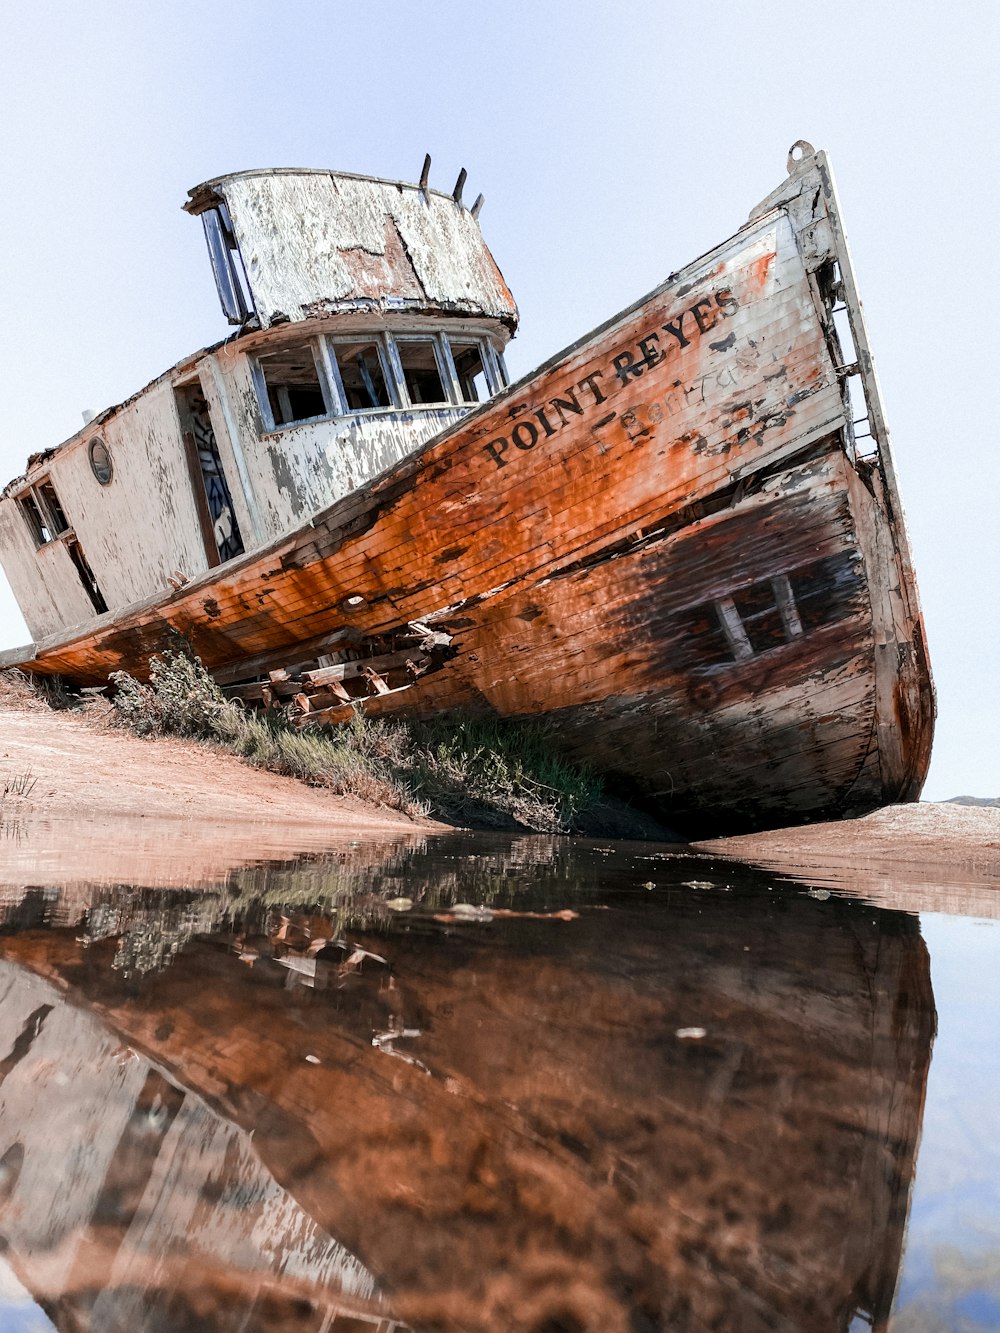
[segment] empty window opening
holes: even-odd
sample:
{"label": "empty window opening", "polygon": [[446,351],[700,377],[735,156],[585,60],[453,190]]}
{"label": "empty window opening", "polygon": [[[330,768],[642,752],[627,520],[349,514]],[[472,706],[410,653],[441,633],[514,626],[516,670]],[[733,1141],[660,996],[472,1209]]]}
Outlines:
{"label": "empty window opening", "polygon": [[50,481],[46,480],[37,484],[36,491],[51,519],[53,535],[58,535],[68,530],[70,525],[63,511],[54,487]]}
{"label": "empty window opening", "polygon": [[52,535],[38,503],[33,494],[29,493],[19,498],[18,502],[27,525],[37,547],[52,541]]}
{"label": "empty window opening", "polygon": [[847,552],[759,581],[707,602],[686,609],[674,618],[679,637],[672,661],[678,670],[701,671],[706,667],[740,662],[793,642],[814,630],[845,620],[863,610],[866,603],[865,585],[859,577],[855,559]]}
{"label": "empty window opening", "polygon": [[202,213],[203,225],[221,305],[227,321],[235,325],[242,325],[253,310],[245,271],[228,210],[224,204]]}
{"label": "empty window opening", "polygon": [[450,343],[459,389],[460,402],[486,402],[490,396],[489,381],[483,359],[481,345],[477,342],[461,342],[452,339]]}
{"label": "empty window opening", "polygon": [[735,660],[741,660],[783,645],[804,632],[788,576],[778,576],[773,579],[760,581],[734,592],[730,597],[717,599],[715,603],[717,615],[725,636],[730,653]]}
{"label": "empty window opening", "polygon": [[323,417],[330,414],[331,406],[326,395],[311,343],[305,343],[258,355],[257,361],[273,423],[275,427]]}
{"label": "empty window opening", "polygon": [[733,594],[732,600],[738,613],[752,651],[758,653],[783,645],[788,639],[771,580],[757,582]]}
{"label": "empty window opening", "polygon": [[182,423],[183,434],[208,563],[212,567],[243,553],[245,549],[218,447],[207,401],[198,388],[188,388],[178,391],[178,408]]}
{"label": "empty window opening", "polygon": [[397,338],[396,342],[403,379],[409,403],[413,405],[422,405],[448,403],[450,399],[445,387],[440,365],[436,340],[429,338]]}
{"label": "empty window opening", "polygon": [[69,530],[70,526],[52,483],[48,478],[38,482],[18,498],[20,508],[36,546],[41,546],[48,543],[61,534]]}
{"label": "empty window opening", "polygon": [[66,542],[66,548],[76,569],[82,585],[90,600],[95,610],[99,614],[106,612],[108,608],[96,579],[78,542],[74,539]]}
{"label": "empty window opening", "polygon": [[387,407],[392,405],[379,349],[375,343],[358,342],[349,344],[341,343],[335,344],[333,348],[347,410],[361,411]]}

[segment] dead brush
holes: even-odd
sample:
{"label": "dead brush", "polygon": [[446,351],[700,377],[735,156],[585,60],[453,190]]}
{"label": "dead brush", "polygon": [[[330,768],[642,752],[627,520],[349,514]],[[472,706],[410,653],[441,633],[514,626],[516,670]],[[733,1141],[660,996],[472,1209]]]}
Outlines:
{"label": "dead brush", "polygon": [[151,661],[148,685],[120,671],[114,675],[113,720],[140,735],[182,735],[216,743],[255,766],[332,791],[395,809],[412,817],[432,815],[457,824],[494,828],[519,827],[541,832],[569,832],[603,793],[597,777],[554,756],[543,725],[447,718],[431,723],[409,723],[388,719],[366,719],[360,712],[339,727],[299,731],[285,711],[252,712],[226,697],[198,660],[187,652],[167,652]]}
{"label": "dead brush", "polygon": [[19,798],[26,798],[30,795],[37,783],[37,779],[29,770],[23,773],[11,776],[3,779],[3,783],[0,789],[0,805],[10,797]]}
{"label": "dead brush", "polygon": [[0,707],[24,709],[41,709],[46,708],[60,710],[74,706],[78,701],[69,691],[60,678],[33,676],[17,668],[11,668],[0,672]]}

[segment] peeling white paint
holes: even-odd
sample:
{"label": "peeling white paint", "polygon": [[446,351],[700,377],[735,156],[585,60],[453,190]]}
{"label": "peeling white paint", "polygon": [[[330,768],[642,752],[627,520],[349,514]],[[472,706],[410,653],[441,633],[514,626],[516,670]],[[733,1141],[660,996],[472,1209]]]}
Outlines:
{"label": "peeling white paint", "polygon": [[470,212],[450,198],[418,187],[330,173],[261,173],[244,173],[212,182],[210,187],[228,206],[259,320],[264,328],[283,319],[294,321],[361,302],[383,307],[442,307],[479,313],[509,322],[517,321],[515,304]]}

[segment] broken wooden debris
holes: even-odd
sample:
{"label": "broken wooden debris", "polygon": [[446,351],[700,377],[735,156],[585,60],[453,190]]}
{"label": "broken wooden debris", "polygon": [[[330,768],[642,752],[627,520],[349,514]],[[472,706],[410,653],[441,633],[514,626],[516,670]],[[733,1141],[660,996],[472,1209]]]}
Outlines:
{"label": "broken wooden debris", "polygon": [[428,656],[419,656],[411,650],[407,650],[374,657],[364,660],[343,662],[303,673],[301,678],[304,686],[327,684],[332,681],[342,681],[356,675],[387,671],[397,667],[404,667],[421,663],[426,667],[431,662]]}
{"label": "broken wooden debris", "polygon": [[[359,706],[363,706],[364,698],[357,698],[348,703],[311,712],[298,717],[295,724],[300,729],[306,726],[341,725],[356,716]],[[384,692],[386,697],[400,694],[411,686],[404,685],[393,689],[387,688]]]}
{"label": "broken wooden debris", "polygon": [[[325,653],[360,647],[363,637],[354,627],[342,627],[333,632],[252,657],[247,658],[212,671],[213,677],[221,687],[250,680],[273,669],[283,668],[293,673],[299,665],[304,669]],[[291,659],[293,665],[289,665],[291,653],[298,655]]]}
{"label": "broken wooden debris", "polygon": [[385,693],[390,687],[384,683],[387,674],[402,672],[408,682],[417,679],[432,666],[432,657],[407,650],[365,659],[349,660],[309,670],[279,669],[270,672],[268,679],[223,686],[225,696],[251,702],[262,701],[266,694],[272,698],[293,698],[300,694],[311,696],[328,693],[345,702],[353,697],[343,687],[343,681],[357,680],[366,682],[376,693]]}
{"label": "broken wooden debris", "polygon": [[350,628],[313,642],[315,654],[308,660],[289,663],[273,653],[214,673],[226,698],[267,708],[289,707],[299,726],[340,724],[354,716],[356,706],[373,697],[396,694],[447,659],[453,636],[416,620],[387,635],[365,641]]}

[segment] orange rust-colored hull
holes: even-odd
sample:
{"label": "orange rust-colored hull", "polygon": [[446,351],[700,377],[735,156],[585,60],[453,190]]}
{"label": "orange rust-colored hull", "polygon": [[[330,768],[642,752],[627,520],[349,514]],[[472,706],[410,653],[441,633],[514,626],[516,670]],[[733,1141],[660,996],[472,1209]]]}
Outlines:
{"label": "orange rust-colored hull", "polygon": [[[365,701],[366,712],[424,716],[451,710],[548,721],[561,751],[612,775],[685,830],[718,831],[831,817],[918,796],[929,759],[934,707],[917,597],[886,439],[864,459],[853,441],[845,365],[833,326],[829,253],[809,259],[798,192],[795,202],[766,211],[737,236],[382,476],[269,547],[213,571],[168,598],[104,617],[20,660],[29,669],[96,683],[118,668],[139,671],[180,632],[213,672],[278,652],[348,629],[372,646],[415,621],[452,636],[450,650],[414,683]],[[821,221],[830,225],[835,195],[824,198]]]}

